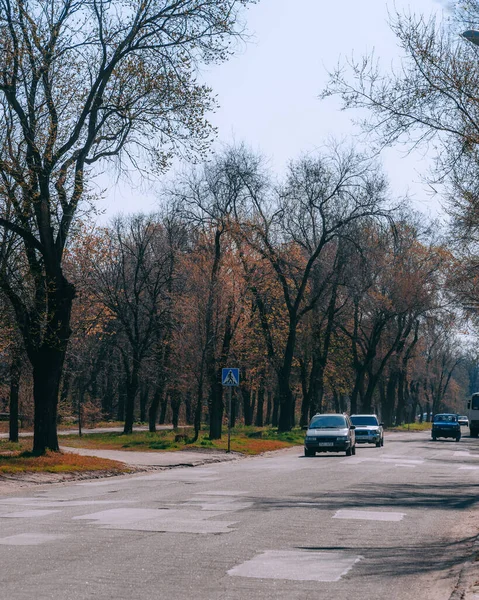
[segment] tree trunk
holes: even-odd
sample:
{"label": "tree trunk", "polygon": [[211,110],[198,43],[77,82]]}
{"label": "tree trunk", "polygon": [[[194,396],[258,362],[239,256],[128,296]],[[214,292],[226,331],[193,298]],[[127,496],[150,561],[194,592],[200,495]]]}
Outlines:
{"label": "tree trunk", "polygon": [[182,399],[180,391],[174,390],[171,395],[170,404],[171,402],[172,416],[172,424],[174,430],[178,429],[179,417],[179,413]]}
{"label": "tree trunk", "polygon": [[166,420],[166,415],[168,403],[168,395],[163,391],[162,395],[160,399],[160,412],[159,419],[158,421],[160,425],[164,425]]}
{"label": "tree trunk", "polygon": [[278,427],[278,421],[279,421],[278,417],[279,413],[280,401],[279,393],[276,392],[274,395],[273,400],[272,424],[273,427]]}
{"label": "tree trunk", "polygon": [[140,386],[140,420],[142,423],[146,422],[146,409],[148,402],[149,392],[149,388],[148,384],[144,384],[146,385]]}
{"label": "tree trunk", "polygon": [[265,390],[262,384],[258,390],[257,401],[257,408],[255,424],[258,427],[263,427],[264,423],[264,400]]}
{"label": "tree trunk", "polygon": [[65,356],[65,350],[42,346],[32,364],[33,368],[34,421],[34,434],[33,455],[42,455],[48,450],[59,452],[57,432],[57,409],[63,365]]}
{"label": "tree trunk", "polygon": [[185,395],[185,420],[187,425],[191,425],[193,423],[192,406],[192,398],[191,391],[188,390]]}
{"label": "tree trunk", "polygon": [[135,402],[139,386],[139,375],[140,363],[138,359],[134,356],[130,377],[128,377],[126,394],[125,413],[124,434],[129,434],[133,433]]}
{"label": "tree trunk", "polygon": [[243,402],[243,406],[244,422],[245,426],[251,426],[253,422],[253,416],[251,408],[251,388],[245,386],[241,386],[241,391]]}
{"label": "tree trunk", "polygon": [[10,370],[10,389],[9,412],[9,442],[18,442],[19,436],[18,424],[19,412],[19,392],[22,362],[20,353],[18,350],[14,350]]}
{"label": "tree trunk", "polygon": [[223,397],[223,387],[217,380],[211,387],[210,394],[210,400],[208,404],[210,424],[209,436],[210,440],[221,439],[222,431],[222,424],[224,408]]}
{"label": "tree trunk", "polygon": [[271,391],[268,390],[267,395],[267,405],[266,410],[265,425],[270,425],[271,423],[272,404],[272,400],[273,396]]}

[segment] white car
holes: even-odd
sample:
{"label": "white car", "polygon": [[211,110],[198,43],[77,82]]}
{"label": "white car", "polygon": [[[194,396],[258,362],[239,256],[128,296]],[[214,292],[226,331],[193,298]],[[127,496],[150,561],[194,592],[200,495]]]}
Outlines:
{"label": "white car", "polygon": [[462,416],[458,416],[458,421],[461,427],[462,426],[469,426],[469,420],[467,416],[463,415]]}
{"label": "white car", "polygon": [[378,447],[384,446],[384,436],[383,423],[380,423],[376,415],[374,414],[357,414],[350,417],[351,421],[356,427],[355,433],[357,443],[365,443],[374,444]]}
{"label": "white car", "polygon": [[312,418],[307,430],[304,442],[304,453],[306,457],[310,457],[315,456],[316,452],[339,452],[344,451],[347,456],[354,455],[356,450],[355,433],[355,428],[347,415],[341,414],[317,414]]}

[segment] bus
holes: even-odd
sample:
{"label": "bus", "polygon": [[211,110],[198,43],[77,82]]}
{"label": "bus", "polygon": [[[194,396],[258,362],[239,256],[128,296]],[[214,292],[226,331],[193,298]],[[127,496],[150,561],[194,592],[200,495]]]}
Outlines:
{"label": "bus", "polygon": [[471,437],[478,437],[479,433],[479,392],[473,394],[467,405],[468,411],[469,424],[470,432]]}

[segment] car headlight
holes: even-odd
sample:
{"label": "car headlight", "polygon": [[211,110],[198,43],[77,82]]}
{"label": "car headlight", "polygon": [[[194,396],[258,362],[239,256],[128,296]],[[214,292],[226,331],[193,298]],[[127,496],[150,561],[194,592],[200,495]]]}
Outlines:
{"label": "car headlight", "polygon": [[305,441],[314,441],[317,439],[314,437],[310,436],[306,436],[305,439]]}
{"label": "car headlight", "polygon": [[348,439],[348,437],[346,436],[341,436],[337,437],[337,440],[340,441],[347,441]]}

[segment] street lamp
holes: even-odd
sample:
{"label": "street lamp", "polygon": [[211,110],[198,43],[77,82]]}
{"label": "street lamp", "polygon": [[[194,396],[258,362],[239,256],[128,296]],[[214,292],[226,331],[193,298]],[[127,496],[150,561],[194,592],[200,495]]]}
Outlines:
{"label": "street lamp", "polygon": [[460,35],[472,43],[479,46],[479,31],[475,30],[467,30]]}

